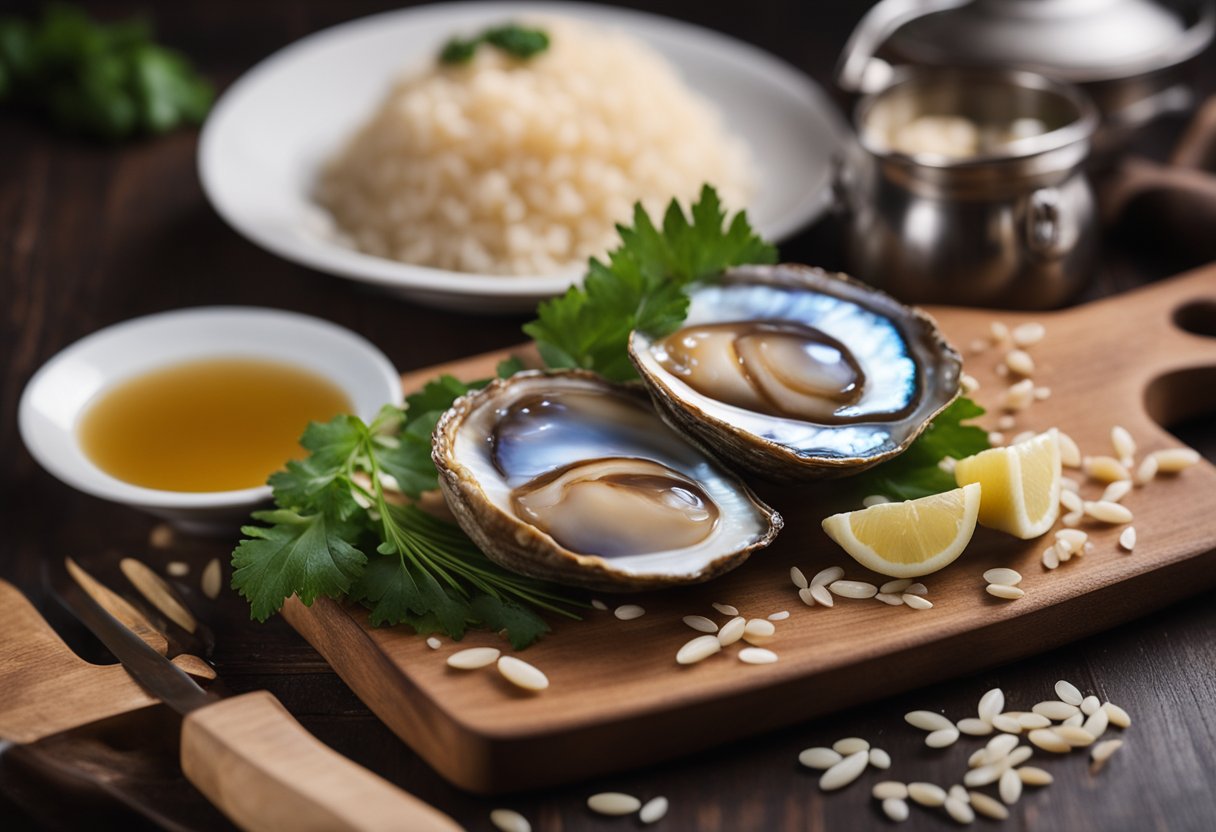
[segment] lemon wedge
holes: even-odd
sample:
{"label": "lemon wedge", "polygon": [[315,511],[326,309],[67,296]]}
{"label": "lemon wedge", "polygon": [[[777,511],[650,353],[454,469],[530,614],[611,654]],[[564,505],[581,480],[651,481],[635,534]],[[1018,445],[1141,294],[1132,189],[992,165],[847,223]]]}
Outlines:
{"label": "lemon wedge", "polygon": [[853,558],[872,571],[897,578],[918,577],[937,571],[957,559],[973,536],[981,501],[981,485],[971,484],[951,491],[904,502],[880,504],[861,510],[833,515],[822,521],[823,530]]}
{"label": "lemon wedge", "polygon": [[1061,466],[1058,433],[1055,428],[1020,443],[1002,448],[994,448],[957,461],[955,468],[956,481],[960,486],[975,483],[981,484],[983,489],[978,521],[985,526],[1003,531],[1022,539],[1038,537],[1050,529],[1058,516],[1061,481]]}

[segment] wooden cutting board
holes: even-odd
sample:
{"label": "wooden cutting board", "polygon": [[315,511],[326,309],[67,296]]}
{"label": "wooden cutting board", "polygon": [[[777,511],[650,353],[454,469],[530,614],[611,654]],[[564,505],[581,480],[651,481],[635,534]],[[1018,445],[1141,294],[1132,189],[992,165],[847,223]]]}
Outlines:
{"label": "wooden cutting board", "polygon": [[[879,602],[839,599],[833,608],[803,606],[787,574],[792,565],[809,575],[829,565],[843,566],[847,577],[881,583],[827,539],[818,523],[826,514],[851,507],[833,502],[832,489],[759,488],[762,496],[785,515],[786,527],[775,544],[732,573],[699,587],[604,599],[611,605],[628,602],[644,605],[647,615],[627,622],[594,610],[582,622],[553,621],[554,632],[523,654],[551,678],[550,689],[534,695],[512,687],[492,668],[461,672],[444,666],[452,642],[435,651],[405,628],[370,629],[362,610],[323,600],[308,609],[292,598],[283,613],[375,713],[448,780],[471,791],[490,793],[542,787],[660,761],[1051,648],[1118,624],[1216,584],[1216,468],[1203,462],[1179,475],[1161,478],[1125,497],[1140,539],[1132,555],[1117,548],[1118,528],[1085,523],[1096,549],[1049,572],[1039,564],[1046,540],[1022,541],[981,529],[958,562],[924,579],[935,608],[920,612]],[[1058,426],[1076,440],[1085,455],[1111,454],[1110,431],[1116,423],[1129,429],[1143,452],[1180,445],[1160,425],[1216,412],[1216,265],[1123,296],[1056,313],[1023,314],[947,308],[931,309],[951,341],[966,353],[966,370],[982,383],[975,397],[991,411],[979,423],[992,428],[1005,382],[995,372],[1001,351],[970,352],[969,344],[987,335],[991,322],[1042,321],[1048,336],[1030,350],[1037,366],[1035,381],[1053,392],[1018,416],[1013,433]],[[675,653],[694,633],[680,621],[688,613],[726,621],[710,607],[715,600],[733,605],[750,618],[789,609],[791,617],[777,623],[777,664],[743,665],[734,646],[693,667],[676,666]],[[403,383],[413,389],[442,370],[467,379],[490,375],[505,351],[410,373]],[[1024,575],[1025,598],[1009,603],[985,595],[981,572],[995,566],[1012,566]],[[472,633],[460,646],[506,645],[492,633]],[[1102,486],[1085,484],[1083,496],[1095,500]]]}

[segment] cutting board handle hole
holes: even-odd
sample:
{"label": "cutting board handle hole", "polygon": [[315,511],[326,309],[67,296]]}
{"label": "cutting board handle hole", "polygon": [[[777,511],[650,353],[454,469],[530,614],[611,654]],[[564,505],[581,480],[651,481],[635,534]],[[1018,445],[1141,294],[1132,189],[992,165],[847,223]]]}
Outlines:
{"label": "cutting board handle hole", "polygon": [[1192,334],[1209,337],[1216,337],[1216,300],[1205,300],[1191,301],[1177,308],[1174,313],[1174,323],[1180,328]]}
{"label": "cutting board handle hole", "polygon": [[1161,426],[1166,428],[1203,417],[1216,415],[1216,366],[1179,370],[1160,376],[1152,381],[1145,391],[1145,408],[1150,417]]}

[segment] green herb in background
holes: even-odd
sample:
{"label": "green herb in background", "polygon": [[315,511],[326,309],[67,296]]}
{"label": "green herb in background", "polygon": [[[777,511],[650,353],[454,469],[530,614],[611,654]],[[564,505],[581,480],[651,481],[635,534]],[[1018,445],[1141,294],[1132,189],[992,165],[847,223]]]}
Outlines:
{"label": "green herb in background", "polygon": [[[576,617],[569,610],[578,603],[562,596],[556,587],[509,572],[489,561],[457,526],[431,516],[414,505],[392,501],[394,491],[413,499],[437,487],[437,473],[431,460],[431,432],[440,415],[460,396],[489,380],[468,385],[445,375],[408,398],[404,409],[387,405],[370,425],[349,414],[309,426],[300,442],[310,455],[269,478],[277,509],[255,513],[253,518],[268,525],[243,527],[246,537],[233,552],[233,587],[250,601],[252,618],[266,620],[294,593],[308,606],[318,597],[349,597],[368,606],[373,626],[407,624],[420,633],[440,632],[458,640],[470,626],[505,632],[515,648],[525,647],[549,629],[535,609]],[[522,367],[516,360],[501,363],[498,374],[508,377]]]}
{"label": "green herb in background", "polygon": [[898,501],[914,499],[951,490],[957,487],[954,476],[940,467],[939,463],[947,457],[959,459],[976,454],[990,447],[986,431],[979,427],[961,423],[983,415],[986,411],[970,398],[960,397],[942,411],[904,453],[861,474],[852,481],[865,495],[879,494]]}
{"label": "green herb in background", "polygon": [[526,60],[546,50],[550,44],[549,36],[544,30],[523,27],[513,23],[501,26],[489,28],[477,37],[470,39],[453,38],[447,42],[441,51],[439,58],[440,62],[446,64],[462,64],[471,61],[479,45],[485,43],[495,47],[512,56],[521,60]]}
{"label": "green herb in background", "polygon": [[182,124],[200,124],[213,101],[213,89],[179,53],[153,43],[150,27],[139,19],[111,24],[94,23],[81,9],[65,5],[51,5],[37,23],[16,17],[0,17],[0,102],[43,113],[62,129],[112,141],[137,135],[164,133]]}
{"label": "green herb in background", "polygon": [[612,380],[626,380],[638,377],[626,353],[629,334],[635,327],[660,337],[676,330],[686,317],[690,297],[683,291],[688,284],[714,278],[734,265],[775,263],[777,249],[760,238],[749,225],[745,212],[738,212],[728,224],[715,189],[704,185],[699,201],[691,206],[691,221],[673,199],[658,229],[640,205],[635,207],[633,228],[617,226],[623,244],[609,254],[607,264],[592,257],[583,287],[571,287],[563,296],[540,303],[537,320],[524,325],[524,332],[536,341],[547,366],[556,368],[579,367],[593,370]]}

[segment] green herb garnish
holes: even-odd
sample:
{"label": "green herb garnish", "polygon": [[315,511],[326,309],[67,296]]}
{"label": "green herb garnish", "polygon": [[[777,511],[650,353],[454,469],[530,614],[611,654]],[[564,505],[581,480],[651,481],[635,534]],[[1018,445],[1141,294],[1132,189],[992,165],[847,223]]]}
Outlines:
{"label": "green herb garnish", "polygon": [[675,331],[686,317],[689,301],[684,287],[696,281],[712,279],[734,265],[775,263],[778,250],[760,238],[749,225],[745,212],[737,213],[728,225],[716,191],[706,184],[697,203],[691,205],[691,222],[674,199],[669,205],[660,231],[640,205],[635,206],[633,228],[617,226],[623,244],[609,254],[607,264],[592,257],[583,287],[572,287],[561,297],[540,303],[537,320],[524,325],[524,332],[535,340],[547,365],[556,368],[580,367],[593,370],[614,381],[637,378],[627,353],[628,334],[636,327],[659,337]]}
{"label": "green herb garnish", "polygon": [[479,45],[486,43],[520,60],[526,60],[546,50],[551,43],[548,34],[543,30],[525,27],[513,23],[487,29],[477,37],[471,39],[451,38],[440,52],[439,61],[445,64],[461,64],[471,61]]}
{"label": "green herb garnish", "polygon": [[154,43],[147,23],[137,20],[111,24],[94,23],[83,11],[67,5],[51,5],[36,24],[18,17],[0,17],[0,101],[43,113],[61,128],[103,139],[116,140],[139,134],[162,134],[184,123],[201,123],[214,98],[211,85],[196,74],[183,55]]}
{"label": "green herb garnish", "polygon": [[[470,626],[504,631],[515,648],[525,647],[549,629],[535,609],[574,617],[569,608],[577,605],[550,585],[508,572],[489,561],[457,526],[431,516],[414,505],[391,500],[394,491],[413,499],[437,487],[437,474],[431,459],[431,432],[441,413],[463,394],[487,381],[467,385],[445,375],[408,398],[404,409],[387,405],[370,425],[349,414],[309,426],[300,443],[310,454],[269,478],[278,509],[254,513],[254,519],[269,525],[242,527],[246,537],[233,552],[233,587],[250,601],[252,618],[266,620],[294,593],[308,606],[318,597],[349,597],[368,606],[372,625],[408,624],[420,633],[440,632],[458,640]],[[499,366],[500,375],[512,375],[521,365],[511,360]]]}
{"label": "green herb garnish", "polygon": [[959,459],[978,453],[990,447],[986,431],[979,427],[961,423],[982,416],[986,411],[970,398],[960,397],[943,410],[904,453],[859,475],[853,482],[865,495],[878,494],[897,500],[910,500],[951,490],[957,487],[954,476],[940,467],[939,463],[947,457]]}

